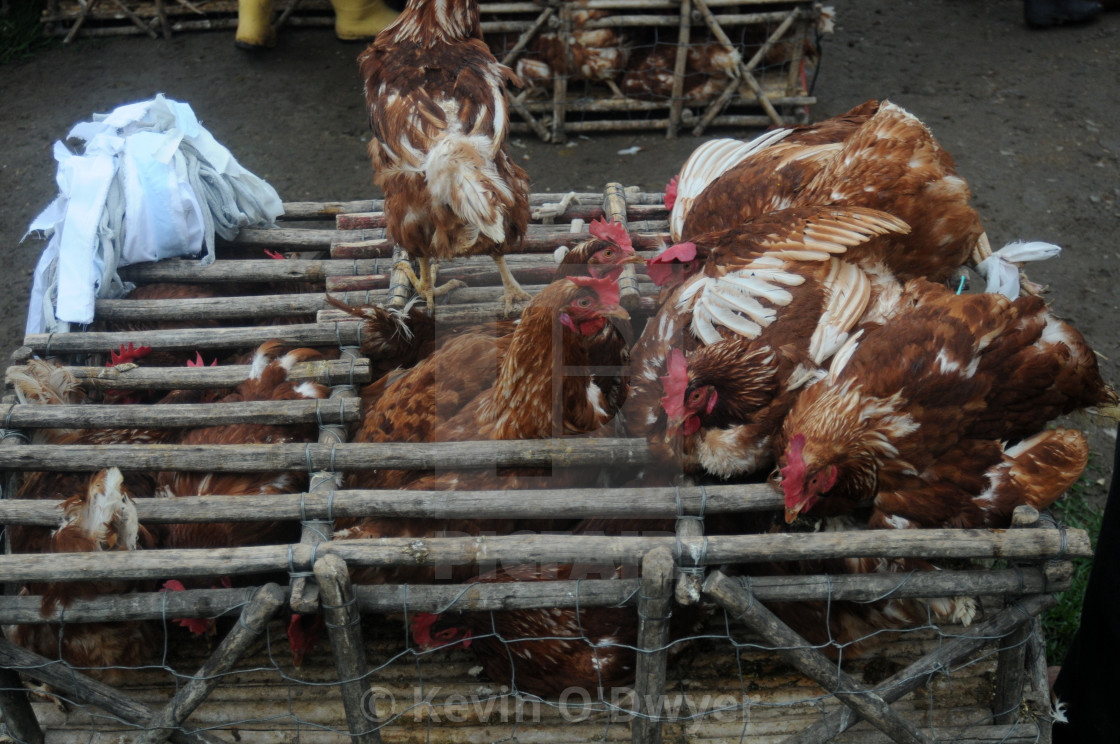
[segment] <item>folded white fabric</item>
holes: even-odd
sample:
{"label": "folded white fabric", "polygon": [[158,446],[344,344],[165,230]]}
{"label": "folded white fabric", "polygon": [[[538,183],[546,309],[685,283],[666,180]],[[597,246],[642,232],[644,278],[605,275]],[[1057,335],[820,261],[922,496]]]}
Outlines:
{"label": "folded white fabric", "polygon": [[271,226],[284,209],[275,188],[245,169],[200,123],[189,105],[158,95],[152,100],[126,105],[73,126],[67,137],[82,140],[85,146],[76,154],[59,141],[54,144],[59,195],[29,226],[28,234],[39,233],[49,239],[35,272],[26,333],[70,331],[70,325],[92,323],[95,298],[117,298],[132,288],[120,281],[116,270],[129,264],[175,257],[198,257],[206,265],[215,259],[215,235],[230,239],[244,226]]}

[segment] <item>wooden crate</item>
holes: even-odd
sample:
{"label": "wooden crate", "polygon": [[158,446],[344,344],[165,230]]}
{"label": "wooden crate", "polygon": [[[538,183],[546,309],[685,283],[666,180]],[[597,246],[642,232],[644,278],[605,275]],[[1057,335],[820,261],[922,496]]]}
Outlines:
{"label": "wooden crate", "polygon": [[[0,711],[13,738],[33,740],[40,727],[48,742],[158,740],[157,729],[169,729],[177,741],[415,741],[656,741],[660,738],[764,743],[782,741],[886,741],[914,727],[935,740],[1033,742],[1049,736],[1045,654],[1037,617],[1069,583],[1070,559],[1088,555],[1088,536],[1039,519],[1006,531],[914,530],[833,534],[704,535],[702,525],[732,511],[781,509],[782,501],[765,483],[546,492],[534,494],[346,491],[335,487],[333,475],[359,466],[408,467],[641,465],[651,457],[643,441],[616,439],[395,445],[347,444],[341,422],[355,419],[354,387],[373,377],[371,362],[356,355],[357,324],[326,305],[323,289],[351,303],[388,301],[394,245],[385,238],[380,202],[290,204],[280,229],[243,231],[208,268],[182,260],[130,267],[126,277],[138,283],[161,281],[263,283],[271,293],[186,302],[98,301],[98,319],[222,318],[228,327],[134,332],[93,332],[28,336],[13,365],[39,354],[70,364],[89,390],[226,386],[246,370],[234,367],[104,367],[105,352],[130,342],[186,356],[252,348],[269,339],[339,349],[340,359],[299,366],[292,375],[332,386],[332,400],[283,413],[320,424],[318,442],[267,446],[31,445],[26,432],[41,427],[145,425],[153,416],[170,428],[214,423],[229,416],[224,403],[171,412],[146,406],[19,406],[9,394],[0,439],[0,468],[6,472],[0,524],[57,525],[57,501],[13,499],[21,472],[41,470],[88,472],[108,467],[205,471],[288,470],[310,474],[308,492],[275,497],[137,499],[143,523],[276,519],[301,523],[299,543],[230,549],[0,556],[0,575],[10,582],[231,575],[254,586],[97,597],[42,617],[39,596],[0,596],[0,625],[125,620],[159,621],[166,652],[110,689],[81,671],[0,640]],[[477,674],[473,657],[461,649],[418,653],[399,618],[412,611],[634,605],[639,623],[637,701],[664,699],[661,715],[620,695],[540,702],[503,690]],[[874,650],[838,665],[773,623],[764,607],[772,601],[866,601],[891,596],[983,596],[981,615],[971,627],[927,625],[870,639]],[[677,519],[676,535],[605,537],[547,535],[325,542],[332,519],[358,515],[511,515],[637,516]],[[528,254],[509,259],[515,275],[530,292],[549,280],[555,246],[586,236],[579,222],[604,215],[626,219],[633,234],[662,235],[667,223],[661,196],[610,184],[604,194],[534,195]],[[620,562],[642,566],[641,578],[497,585],[351,586],[347,566],[462,562]],[[741,562],[866,555],[975,559],[970,567],[917,574],[731,578],[718,567]],[[496,317],[501,289],[487,260],[470,259],[441,267],[472,285],[451,294],[436,316],[449,330]],[[716,613],[681,658],[669,663],[661,637],[668,605],[703,599]],[[286,647],[282,610],[324,614],[331,636],[295,671]],[[225,617],[220,645],[192,638],[169,618]],[[654,309],[655,288],[639,273],[625,298],[639,327]],[[18,675],[48,683],[71,704],[68,712],[22,696]],[[277,315],[301,315],[306,322],[264,326],[255,323]],[[265,248],[304,256],[279,262],[261,257]],[[850,726],[849,705],[877,723]],[[280,415],[256,403],[243,416]],[[277,284],[288,283],[312,291],[280,293]]]}
{"label": "wooden crate", "polygon": [[[562,143],[570,136],[599,131],[612,132],[662,130],[672,137],[684,128],[699,136],[709,126],[761,127],[808,121],[820,36],[831,28],[833,11],[809,0],[549,0],[544,2],[481,2],[482,32],[497,57],[525,77],[526,88],[511,91],[512,130],[534,133],[543,140]],[[50,0],[42,18],[49,33],[62,36],[145,33],[154,38],[188,30],[233,29],[237,25],[236,0],[204,0],[187,4],[169,0],[104,0],[81,4],[75,0]],[[274,25],[333,26],[333,12],[328,0],[276,0]],[[608,73],[582,72],[585,59],[603,61],[609,53]],[[543,64],[547,70],[539,80],[529,72]]]}

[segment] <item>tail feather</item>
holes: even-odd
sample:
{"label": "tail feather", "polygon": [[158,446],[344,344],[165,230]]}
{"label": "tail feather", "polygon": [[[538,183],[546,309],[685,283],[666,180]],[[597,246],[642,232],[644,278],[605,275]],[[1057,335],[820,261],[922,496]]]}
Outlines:
{"label": "tail feather", "polygon": [[[502,205],[512,205],[514,198],[511,187],[502,179],[493,160],[485,155],[487,138],[479,136],[470,137],[452,134],[443,138],[430,150],[424,164],[424,175],[433,201],[448,208],[461,220],[495,243],[504,243],[506,236]],[[468,247],[478,240],[478,235],[469,229],[462,241],[467,244],[455,247],[462,249]]]}
{"label": "tail feather", "polygon": [[1085,436],[1079,431],[1071,429],[1055,429],[1042,432],[1004,451],[1004,461],[999,467],[1001,472],[994,480],[993,491],[995,503],[999,504],[999,511],[1010,514],[1016,506],[1024,504],[1040,509],[1048,507],[1076,482],[1087,465],[1089,450]]}
{"label": "tail feather", "polygon": [[70,404],[83,402],[85,394],[76,378],[65,368],[52,362],[39,359],[32,359],[21,368],[9,370],[8,379],[12,384],[18,399],[22,403],[53,404]]}

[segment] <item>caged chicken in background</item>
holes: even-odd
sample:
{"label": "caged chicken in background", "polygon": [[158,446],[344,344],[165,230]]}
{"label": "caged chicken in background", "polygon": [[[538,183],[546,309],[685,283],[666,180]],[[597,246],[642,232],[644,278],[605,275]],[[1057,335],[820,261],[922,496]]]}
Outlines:
{"label": "caged chicken in background", "polygon": [[359,57],[372,134],[369,149],[377,184],[384,193],[388,234],[411,256],[419,259],[420,276],[407,269],[416,290],[431,306],[440,289],[434,286],[433,261],[484,254],[493,257],[502,278],[507,315],[515,302],[529,299],[509,270],[504,255],[522,251],[529,218],[528,175],[512,161],[508,151],[509,119],[505,83],[521,84],[511,69],[499,63],[482,39],[478,0],[410,0],[403,12]]}

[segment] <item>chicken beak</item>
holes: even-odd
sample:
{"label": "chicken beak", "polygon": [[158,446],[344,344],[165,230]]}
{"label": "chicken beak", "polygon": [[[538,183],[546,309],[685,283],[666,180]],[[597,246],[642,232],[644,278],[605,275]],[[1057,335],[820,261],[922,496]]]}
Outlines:
{"label": "chicken beak", "polygon": [[599,314],[605,318],[613,318],[625,321],[630,321],[630,314],[621,306],[616,306],[610,309],[605,309]]}
{"label": "chicken beak", "polygon": [[791,508],[787,507],[785,511],[785,520],[788,525],[797,519],[802,507],[800,504],[795,507]]}

